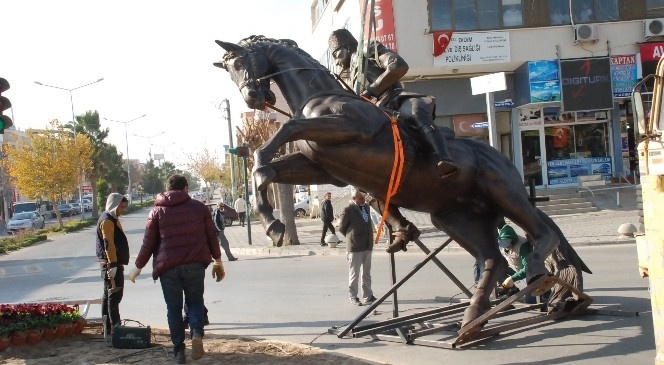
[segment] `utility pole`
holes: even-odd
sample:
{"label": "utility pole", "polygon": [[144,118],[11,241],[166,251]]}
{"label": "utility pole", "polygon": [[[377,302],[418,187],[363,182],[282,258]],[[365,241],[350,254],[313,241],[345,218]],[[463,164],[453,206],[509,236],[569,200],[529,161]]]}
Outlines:
{"label": "utility pole", "polygon": [[[227,120],[229,141],[229,148],[234,148],[233,141],[232,127],[230,111],[230,104],[228,99],[223,99],[217,109],[222,109],[222,104],[225,103],[226,104],[225,109],[225,114],[224,118]],[[231,197],[234,199],[236,196],[235,165],[234,160],[234,155],[229,153],[229,161],[231,169]]]}

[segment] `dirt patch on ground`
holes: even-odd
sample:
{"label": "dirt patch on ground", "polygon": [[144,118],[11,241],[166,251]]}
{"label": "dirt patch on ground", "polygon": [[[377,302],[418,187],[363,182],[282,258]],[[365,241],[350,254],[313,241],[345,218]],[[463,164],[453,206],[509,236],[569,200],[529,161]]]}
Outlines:
{"label": "dirt patch on ground", "polygon": [[[159,329],[152,329],[152,347],[145,349],[116,349],[104,341],[101,328],[87,327],[81,335],[41,343],[31,346],[27,345],[9,348],[0,354],[0,364],[15,365],[52,365],[73,364],[77,365],[126,364],[156,365],[161,364],[175,364],[173,357],[169,334],[167,330]],[[205,356],[197,361],[190,358],[190,341],[186,342],[187,363],[196,364],[226,364],[243,365],[254,364],[297,365],[365,365],[370,363],[361,360],[325,352],[319,349],[298,344],[267,340],[261,340],[206,334],[204,341]]]}

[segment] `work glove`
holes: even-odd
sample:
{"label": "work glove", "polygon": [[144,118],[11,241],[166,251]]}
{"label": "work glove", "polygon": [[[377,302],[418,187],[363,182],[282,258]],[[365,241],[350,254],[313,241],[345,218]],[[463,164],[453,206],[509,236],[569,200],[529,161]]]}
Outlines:
{"label": "work glove", "polygon": [[217,283],[224,279],[225,275],[225,271],[221,262],[217,262],[215,261],[212,268],[212,277],[216,279]]}
{"label": "work glove", "polygon": [[135,266],[135,267],[131,269],[128,275],[129,280],[133,283],[135,283],[135,280],[137,276],[141,273],[141,269]]}
{"label": "work glove", "polygon": [[514,282],[511,276],[509,277],[503,281],[502,286],[502,287],[506,289],[514,286]]}
{"label": "work glove", "polygon": [[110,280],[114,279],[117,273],[117,267],[112,267],[107,270],[107,275]]}

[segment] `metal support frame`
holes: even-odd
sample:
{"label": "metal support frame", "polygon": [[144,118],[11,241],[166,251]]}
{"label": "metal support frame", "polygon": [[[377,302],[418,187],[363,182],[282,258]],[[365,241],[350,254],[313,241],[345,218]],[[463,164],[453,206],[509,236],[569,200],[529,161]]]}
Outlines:
{"label": "metal support frame", "polygon": [[[469,306],[469,302],[454,304],[405,316],[399,318],[397,290],[431,260],[470,298],[472,294],[435,256],[453,240],[450,238],[431,252],[419,239],[413,240],[427,256],[400,280],[396,280],[394,253],[390,255],[391,274],[393,285],[389,290],[365,309],[346,328],[332,327],[327,333],[336,334],[339,338],[348,337],[356,338],[363,337],[406,344],[455,349],[470,347],[487,341],[505,332],[572,315],[590,314],[629,315],[619,311],[608,311],[600,309],[587,309],[593,300],[586,294],[556,276],[550,275],[542,276],[514,295],[503,299],[495,299],[490,302],[491,309],[473,321],[460,328],[461,319],[465,310]],[[527,295],[540,296],[556,284],[561,285],[576,295],[579,299],[576,306],[568,312],[563,310],[547,313],[546,303],[525,305],[516,302]],[[393,318],[365,325],[359,326],[362,321],[390,296],[393,296]],[[422,337],[452,331],[446,340],[429,340]],[[495,324],[488,321],[503,318]],[[521,314],[520,318],[509,318],[517,314]]]}

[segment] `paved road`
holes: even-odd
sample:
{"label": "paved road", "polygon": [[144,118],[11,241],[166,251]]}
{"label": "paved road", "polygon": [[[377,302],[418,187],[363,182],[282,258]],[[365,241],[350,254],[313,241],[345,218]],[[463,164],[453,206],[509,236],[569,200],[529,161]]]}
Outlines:
{"label": "paved road", "polygon": [[[451,364],[468,363],[491,364],[652,364],[655,353],[647,281],[639,278],[636,269],[636,250],[633,244],[580,246],[576,249],[596,274],[585,276],[585,288],[597,305],[642,313],[639,317],[590,316],[537,326],[468,350],[450,350],[419,346],[411,346],[365,339],[341,339],[326,333],[331,326],[344,326],[357,317],[363,308],[351,306],[347,301],[346,279],[347,265],[343,255],[318,254],[290,255],[240,254],[238,261],[225,263],[228,275],[222,283],[216,283],[209,276],[206,281],[206,301],[210,311],[211,324],[207,329],[222,334],[252,336],[301,343],[309,343],[320,348],[384,364]],[[40,244],[0,257],[0,302],[14,302],[92,298],[98,297],[101,287],[94,255],[94,232],[92,228],[82,232],[63,235]],[[459,297],[459,290],[434,266],[428,264],[399,291],[401,316],[440,306],[442,298]],[[149,266],[134,285],[128,282],[121,308],[124,317],[137,320],[155,327],[167,327],[165,309],[159,284],[151,279]],[[472,257],[460,251],[449,251],[438,256],[465,285],[471,285]],[[147,210],[123,217],[133,256],[137,254]],[[377,250],[374,256],[374,289],[378,295],[389,288],[387,254]],[[397,257],[397,276],[401,277],[424,257],[421,252],[411,250]],[[363,322],[391,318],[391,305],[388,300]],[[229,235],[242,235],[243,227],[229,227]],[[434,245],[441,239],[433,236],[427,244]],[[317,228],[313,223],[310,236],[315,238]],[[93,316],[99,307],[92,307]]]}

